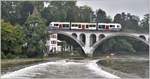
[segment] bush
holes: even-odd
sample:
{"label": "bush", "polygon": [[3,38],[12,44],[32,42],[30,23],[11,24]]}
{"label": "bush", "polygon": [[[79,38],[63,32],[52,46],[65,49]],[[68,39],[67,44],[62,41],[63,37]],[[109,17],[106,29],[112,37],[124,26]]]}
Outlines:
{"label": "bush", "polygon": [[11,59],[15,58],[18,57],[11,53],[8,53],[8,56],[7,54],[6,58]]}
{"label": "bush", "polygon": [[5,52],[1,52],[1,58],[4,59],[6,58],[5,54],[3,53]]}

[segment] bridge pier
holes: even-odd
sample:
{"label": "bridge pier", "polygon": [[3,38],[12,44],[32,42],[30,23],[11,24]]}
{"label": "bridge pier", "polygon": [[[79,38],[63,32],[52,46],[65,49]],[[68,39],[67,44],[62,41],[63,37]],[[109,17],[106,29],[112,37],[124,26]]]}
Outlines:
{"label": "bridge pier", "polygon": [[91,51],[91,47],[87,46],[89,47],[83,47],[83,49],[85,53],[88,57],[92,57],[93,55],[93,51]]}

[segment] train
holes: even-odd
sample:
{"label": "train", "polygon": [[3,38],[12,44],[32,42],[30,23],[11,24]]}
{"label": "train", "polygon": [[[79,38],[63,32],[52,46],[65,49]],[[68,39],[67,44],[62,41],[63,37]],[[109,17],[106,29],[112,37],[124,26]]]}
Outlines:
{"label": "train", "polygon": [[83,30],[81,31],[88,30],[92,30],[95,31],[93,30],[104,31],[121,31],[122,27],[121,24],[117,23],[90,23],[76,22],[51,22],[49,25],[51,29],[67,30]]}

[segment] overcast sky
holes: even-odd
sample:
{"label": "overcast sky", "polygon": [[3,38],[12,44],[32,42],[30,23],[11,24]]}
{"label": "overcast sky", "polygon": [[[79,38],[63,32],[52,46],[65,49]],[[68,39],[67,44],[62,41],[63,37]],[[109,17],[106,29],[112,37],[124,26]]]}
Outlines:
{"label": "overcast sky", "polygon": [[150,5],[149,7],[150,2],[149,4],[150,1],[148,0],[77,0],[77,5],[80,6],[86,5],[90,6],[95,12],[95,10],[100,8],[104,10],[107,14],[107,15],[111,15],[109,16],[114,17],[115,14],[118,13],[126,12],[127,14],[127,12],[132,14],[135,15],[139,16],[141,19],[143,16],[143,15],[150,12],[149,9]]}

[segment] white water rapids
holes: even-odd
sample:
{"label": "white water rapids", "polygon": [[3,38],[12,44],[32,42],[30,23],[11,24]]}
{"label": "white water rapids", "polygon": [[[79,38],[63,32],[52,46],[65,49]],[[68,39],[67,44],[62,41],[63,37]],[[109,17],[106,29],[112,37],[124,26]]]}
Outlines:
{"label": "white water rapids", "polygon": [[98,60],[76,60],[78,61],[74,60],[72,61],[70,60],[58,60],[54,62],[49,62],[35,65],[28,67],[15,71],[14,72],[2,75],[1,78],[3,79],[7,78],[8,79],[23,79],[40,78],[112,78],[110,79],[115,78],[121,78],[117,76],[116,76],[105,71],[100,68],[96,63]]}

